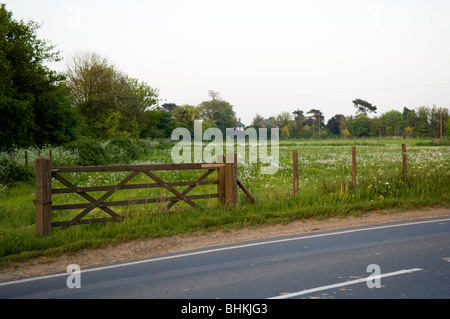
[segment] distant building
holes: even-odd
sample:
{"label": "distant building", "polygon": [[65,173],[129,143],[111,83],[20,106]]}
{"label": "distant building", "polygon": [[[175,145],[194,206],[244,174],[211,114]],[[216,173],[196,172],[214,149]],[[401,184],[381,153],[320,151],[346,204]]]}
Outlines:
{"label": "distant building", "polygon": [[245,125],[241,122],[241,118],[240,118],[236,120],[235,129],[236,130],[241,131],[245,131]]}
{"label": "distant building", "polygon": [[265,126],[263,127],[269,127],[269,128],[274,125],[276,124],[272,121],[270,120],[264,120],[260,122]]}

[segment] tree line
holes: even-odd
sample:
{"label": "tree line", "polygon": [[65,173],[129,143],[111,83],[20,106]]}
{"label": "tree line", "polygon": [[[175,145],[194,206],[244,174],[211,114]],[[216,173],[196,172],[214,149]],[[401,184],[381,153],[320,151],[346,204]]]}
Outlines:
{"label": "tree line", "polygon": [[356,99],[352,101],[357,110],[355,115],[346,116],[342,114],[337,114],[326,121],[321,111],[317,109],[310,109],[308,112],[298,109],[291,113],[287,112],[282,112],[277,115],[265,118],[257,114],[253,119],[251,126],[256,128],[263,127],[279,127],[282,138],[309,138],[332,137],[341,137],[346,138],[350,136],[363,137],[420,137],[424,138],[429,137],[438,138],[445,135],[450,129],[449,109],[438,107],[434,105],[431,107],[423,106],[412,109],[403,106],[403,112],[395,110],[387,111],[379,116],[369,117],[367,114],[371,112],[376,113],[377,108],[367,101],[360,99]]}
{"label": "tree line", "polygon": [[[223,131],[236,126],[237,120],[233,105],[221,98],[218,92],[212,90],[208,91],[210,99],[197,105],[166,103],[160,105],[159,90],[140,80],[130,77],[119,70],[106,58],[95,52],[76,53],[67,63],[66,72],[58,73],[47,66],[48,62],[61,61],[61,54],[51,42],[37,38],[37,31],[41,25],[34,22],[17,21],[2,3],[0,9],[0,94],[0,151],[20,147],[67,144],[85,137],[96,139],[107,139],[115,137],[134,138],[168,138],[176,127],[185,127],[193,132],[194,120],[203,120],[203,128],[216,127]],[[449,131],[448,110],[435,107],[420,107],[414,110],[404,107],[403,112],[389,111],[378,117],[369,118],[367,113],[376,112],[376,107],[360,98],[353,101],[356,111],[356,116],[335,115],[326,122],[321,110],[315,109],[305,111],[298,109],[292,113],[286,112],[267,118],[256,115],[249,127],[279,127],[283,138],[335,136],[418,136],[422,137],[439,136],[440,122],[444,123],[443,132]]]}
{"label": "tree line", "polygon": [[220,98],[217,92],[209,91],[211,100],[202,102],[197,106],[183,105],[179,106],[169,103],[160,106],[159,90],[140,80],[130,77],[119,70],[104,57],[94,52],[77,52],[67,64],[66,71],[61,73],[55,72],[48,67],[47,63],[61,61],[61,53],[55,50],[55,45],[46,40],[38,39],[37,32],[40,25],[32,21],[28,22],[14,20],[12,12],[6,9],[5,4],[0,4],[0,89],[0,151],[21,147],[65,144],[86,137],[97,139],[106,139],[114,137],[137,138],[160,138],[169,137],[174,129],[181,126],[191,128],[194,120],[203,118],[205,127],[214,126],[224,129],[235,125],[235,113],[232,105]]}

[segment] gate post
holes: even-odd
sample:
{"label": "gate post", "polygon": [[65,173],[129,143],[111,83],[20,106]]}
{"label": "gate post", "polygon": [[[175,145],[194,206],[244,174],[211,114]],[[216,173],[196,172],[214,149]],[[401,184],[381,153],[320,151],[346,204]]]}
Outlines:
{"label": "gate post", "polygon": [[[217,169],[217,175],[218,183],[217,187],[218,199],[218,203],[221,205],[225,205],[225,167],[222,167]],[[218,155],[217,162],[218,163],[225,163],[225,156],[221,155]]]}
{"label": "gate post", "polygon": [[237,153],[226,153],[225,170],[225,199],[225,206],[233,206],[237,205],[238,201],[237,190]]}
{"label": "gate post", "polygon": [[36,224],[36,233],[42,235],[46,235],[50,234],[51,228],[52,197],[51,159],[47,157],[38,157],[35,162],[35,172],[36,194],[35,202]]}

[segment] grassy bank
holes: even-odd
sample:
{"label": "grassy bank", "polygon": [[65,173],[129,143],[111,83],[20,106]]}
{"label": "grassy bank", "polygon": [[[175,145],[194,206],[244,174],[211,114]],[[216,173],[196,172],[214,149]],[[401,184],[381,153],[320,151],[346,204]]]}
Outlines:
{"label": "grassy bank", "polygon": [[[215,199],[196,201],[204,210],[195,210],[180,202],[172,208],[173,214],[160,214],[161,204],[133,205],[114,208],[118,213],[131,217],[122,222],[88,225],[79,225],[63,230],[54,227],[50,236],[43,237],[35,235],[35,221],[33,200],[35,196],[33,182],[17,182],[0,188],[0,265],[6,265],[13,261],[23,261],[33,257],[44,255],[55,256],[64,253],[74,253],[83,248],[96,248],[133,239],[177,235],[216,230],[224,230],[264,224],[287,223],[294,220],[311,218],[322,219],[335,216],[359,215],[367,211],[386,209],[408,209],[426,206],[450,206],[450,146],[422,146],[423,140],[406,140],[408,161],[408,178],[403,180],[401,145],[405,140],[379,140],[373,144],[366,141],[357,144],[357,174],[358,186],[356,190],[351,189],[351,147],[345,141],[334,144],[327,141],[293,140],[281,141],[278,171],[274,174],[261,174],[261,164],[238,164],[238,177],[259,202],[253,206],[243,193],[239,191],[239,206],[231,208],[219,207]],[[109,185],[119,181],[122,176],[118,173],[106,174],[83,173],[65,176],[78,186]],[[171,161],[169,148],[158,147],[141,154],[136,162],[166,163]],[[120,191],[109,199],[116,200],[171,195],[158,189]],[[295,197],[292,192],[292,152],[295,148],[299,153],[299,194]],[[160,172],[159,176],[168,181],[191,180],[200,176],[202,172]],[[85,202],[78,195],[55,195],[54,204]],[[66,220],[77,212],[71,211],[57,211],[52,218],[56,220]],[[205,186],[202,191],[196,188],[193,192],[215,192],[215,186]],[[132,182],[145,183],[150,181],[146,176],[139,176]],[[95,211],[91,214],[101,217],[103,212]],[[104,193],[100,192],[91,194],[97,197]],[[55,182],[54,187],[62,187]]]}

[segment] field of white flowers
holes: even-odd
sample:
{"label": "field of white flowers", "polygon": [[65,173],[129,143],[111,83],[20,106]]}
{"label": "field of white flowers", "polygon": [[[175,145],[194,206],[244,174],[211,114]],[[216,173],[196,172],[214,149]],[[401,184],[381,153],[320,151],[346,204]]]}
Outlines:
{"label": "field of white flowers", "polygon": [[[133,199],[173,197],[169,191],[160,188],[119,190],[106,201],[131,200],[130,205],[113,207],[117,213],[129,217],[124,222],[75,226],[62,230],[56,227],[48,237],[37,237],[35,233],[35,214],[33,202],[35,195],[32,161],[39,155],[48,155],[51,148],[27,150],[28,166],[24,165],[24,150],[15,150],[12,164],[9,153],[0,153],[0,175],[18,177],[28,174],[27,178],[9,183],[0,183],[0,263],[42,255],[55,254],[90,247],[100,247],[109,243],[139,238],[163,236],[254,225],[265,223],[283,223],[298,219],[353,215],[375,210],[406,209],[428,206],[450,206],[450,146],[421,146],[407,139],[407,179],[402,174],[402,141],[383,141],[356,146],[357,164],[357,189],[352,189],[351,163],[352,153],[351,144],[320,143],[290,140],[280,142],[278,170],[273,174],[261,174],[261,163],[238,163],[238,178],[249,190],[257,200],[257,205],[253,205],[243,192],[239,190],[239,206],[230,208],[220,207],[216,199],[204,199],[195,201],[205,210],[193,210],[185,203],[180,202],[171,208],[172,214],[163,214],[166,202],[137,205],[133,204]],[[127,172],[107,173],[60,173],[78,187],[89,186],[114,185],[126,176]],[[149,163],[171,163],[171,147],[155,147],[128,164]],[[72,166],[79,160],[75,151],[52,147],[53,166]],[[165,181],[192,181],[200,177],[204,171],[172,171],[155,173]],[[55,194],[52,199],[54,205],[88,202],[76,194]],[[293,195],[293,150],[298,150],[299,194]],[[52,212],[52,221],[68,220],[77,214],[80,210],[68,210]],[[216,185],[196,186],[189,195],[217,192]],[[147,176],[140,174],[129,183],[155,183]],[[85,218],[108,217],[103,211],[97,209],[88,214]],[[54,180],[52,188],[66,188],[59,182]],[[105,192],[89,192],[95,198],[99,198]],[[174,187],[181,192],[187,187]],[[217,174],[213,173],[208,179],[215,179]]]}

